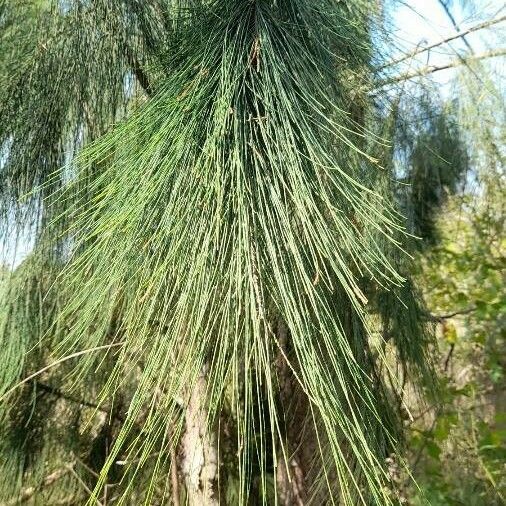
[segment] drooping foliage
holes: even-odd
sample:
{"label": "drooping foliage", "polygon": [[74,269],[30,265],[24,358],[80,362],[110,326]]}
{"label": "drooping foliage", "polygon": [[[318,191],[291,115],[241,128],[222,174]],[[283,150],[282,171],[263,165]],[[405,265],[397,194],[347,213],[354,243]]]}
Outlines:
{"label": "drooping foliage", "polygon": [[407,226],[410,232],[423,240],[420,244],[434,244],[437,240],[435,222],[437,214],[449,196],[456,193],[460,185],[465,184],[469,169],[468,152],[456,116],[455,107],[450,104],[446,106],[438,103],[436,91],[423,90],[419,99],[415,100],[411,98],[399,106],[396,133],[397,138],[395,144],[397,151],[394,156],[399,174],[405,184],[403,193],[400,197],[404,213],[408,218]]}
{"label": "drooping foliage", "polygon": [[[50,2],[0,0],[1,46],[7,48],[0,57],[0,205],[5,242],[28,235],[35,245],[31,254],[4,283],[0,333],[2,372],[0,499],[10,500],[33,487],[41,501],[94,502],[105,496],[131,504],[156,504],[180,495],[192,504],[396,504],[389,462],[402,462],[402,403],[396,395],[409,376],[431,386],[431,329],[410,277],[405,250],[411,248],[410,233],[428,235],[434,212],[465,171],[465,156],[451,119],[426,102],[404,114],[412,129],[406,136],[371,91],[379,85],[377,35],[381,28],[376,1],[286,0],[170,1],[109,0]],[[402,170],[411,184],[408,199],[391,182]],[[401,210],[415,217],[407,232]]]}

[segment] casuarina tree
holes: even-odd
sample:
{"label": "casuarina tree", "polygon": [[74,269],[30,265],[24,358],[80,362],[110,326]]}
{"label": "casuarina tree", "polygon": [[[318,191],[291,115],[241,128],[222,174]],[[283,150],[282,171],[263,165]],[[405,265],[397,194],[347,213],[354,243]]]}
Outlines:
{"label": "casuarina tree", "polygon": [[[0,499],[11,504],[212,504],[398,504],[394,470],[404,469],[402,423],[410,415],[400,394],[407,385],[421,396],[436,396],[431,359],[432,327],[409,275],[409,251],[431,227],[433,214],[462,178],[468,160],[450,113],[423,93],[411,110],[398,101],[397,86],[414,76],[395,71],[382,2],[322,0],[0,0],[0,205],[5,252],[15,247],[29,252],[13,272],[4,274],[0,328]],[[411,193],[393,180],[408,173]],[[433,158],[423,156],[426,145],[432,146]],[[433,122],[417,120],[429,110]]]}

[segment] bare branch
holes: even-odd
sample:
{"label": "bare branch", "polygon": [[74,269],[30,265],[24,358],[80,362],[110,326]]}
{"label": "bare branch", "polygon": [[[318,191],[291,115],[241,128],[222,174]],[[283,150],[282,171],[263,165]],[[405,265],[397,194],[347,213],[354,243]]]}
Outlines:
{"label": "bare branch", "polygon": [[[92,408],[107,414],[107,415],[111,415],[110,410],[97,404],[72,396],[64,392],[59,389],[43,383],[36,381],[37,387],[44,391],[57,397],[76,404],[79,404],[80,406]],[[113,417],[120,421],[124,421],[123,417],[117,414],[113,414]]]}
{"label": "bare branch", "polygon": [[451,319],[457,316],[470,314],[471,313],[477,310],[476,306],[472,306],[468,308],[463,310],[459,310],[448,314],[442,315],[431,315],[431,318],[433,321],[442,322],[445,320]]}
{"label": "bare branch", "polygon": [[[451,22],[455,30],[460,33],[462,31],[461,30],[447,4],[448,3],[443,0],[438,0],[441,6],[445,12],[447,16]],[[463,41],[470,51],[470,52],[474,54],[474,51],[472,47],[464,35],[463,38],[462,36]]]}
{"label": "bare branch", "polygon": [[130,48],[126,46],[125,51],[126,57],[132,71],[140,85],[148,96],[152,96],[153,91],[148,77],[138,60]]}
{"label": "bare branch", "polygon": [[450,348],[444,363],[444,369],[445,373],[448,372],[449,367],[451,359],[455,350],[455,343],[450,344]]}
{"label": "bare branch", "polygon": [[380,83],[378,87],[382,87],[387,85],[405,81],[418,77],[426,76],[436,72],[453,68],[472,62],[494,57],[498,57],[506,55],[506,48],[499,48],[499,49],[487,51],[468,58],[458,58],[443,65],[437,66],[430,65],[395,77],[390,78]]}
{"label": "bare branch", "polygon": [[2,401],[10,395],[16,390],[23,385],[29,382],[43,374],[45,372],[67,361],[92,353],[99,351],[108,350],[119,347],[123,346],[124,342],[118,342],[107,345],[99,346],[83,350],[69,355],[61,358],[51,363],[25,378],[10,389],[1,396],[0,397],[0,401]]}
{"label": "bare branch", "polygon": [[50,486],[59,480],[73,470],[74,463],[70,463],[64,467],[55,471],[49,475],[45,477],[39,485],[35,486],[27,487],[21,490],[17,498],[11,501],[4,503],[0,504],[0,506],[15,506],[28,501],[39,491],[45,488]]}
{"label": "bare branch", "polygon": [[416,49],[398,59],[388,62],[377,69],[382,70],[386,68],[403,62],[409,59],[424,53],[442,45],[446,44],[460,38],[462,38],[466,35],[470,34],[483,29],[488,28],[496,24],[506,21],[506,15],[499,18],[487,21],[474,26],[464,31],[450,37],[444,39],[425,47]]}

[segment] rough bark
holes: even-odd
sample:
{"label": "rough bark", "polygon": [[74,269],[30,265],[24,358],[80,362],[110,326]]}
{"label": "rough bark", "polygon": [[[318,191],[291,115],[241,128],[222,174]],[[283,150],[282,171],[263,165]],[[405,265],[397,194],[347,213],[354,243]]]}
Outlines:
{"label": "rough bark", "polygon": [[303,498],[305,495],[305,483],[304,474],[299,462],[299,458],[293,457],[287,464],[283,462],[278,465],[276,476],[279,500],[282,505],[287,506],[303,506],[304,502]]}
{"label": "rough bark", "polygon": [[288,330],[285,324],[279,320],[277,327],[277,336],[280,349],[277,362],[278,377],[280,392],[280,399],[283,411],[286,415],[285,428],[285,454],[279,451],[276,478],[278,498],[282,506],[303,506],[307,501],[306,470],[309,466],[308,446],[304,444],[304,425],[307,413],[306,404],[301,393],[297,387],[296,380],[287,361],[288,351]]}
{"label": "rough bark", "polygon": [[180,489],[179,485],[178,464],[175,448],[171,448],[170,452],[171,466],[171,492],[172,502],[173,506],[180,506]]}
{"label": "rough bark", "polygon": [[216,486],[218,469],[218,456],[216,436],[209,428],[208,413],[205,403],[207,392],[207,368],[205,367],[202,371],[189,397],[188,404],[186,410],[185,430],[181,442],[182,459],[181,470],[184,476],[187,493],[187,505],[192,506],[218,506],[217,490]]}

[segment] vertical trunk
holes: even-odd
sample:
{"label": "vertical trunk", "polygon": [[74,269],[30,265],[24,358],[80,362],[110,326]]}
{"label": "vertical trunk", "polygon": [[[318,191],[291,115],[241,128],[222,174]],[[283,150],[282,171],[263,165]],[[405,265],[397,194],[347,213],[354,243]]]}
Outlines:
{"label": "vertical trunk", "polygon": [[178,464],[176,448],[172,447],[170,451],[170,462],[171,470],[170,468],[171,476],[170,474],[171,488],[172,506],[180,506],[180,488],[179,483]]}
{"label": "vertical trunk", "polygon": [[186,413],[185,430],[181,442],[182,458],[181,469],[184,476],[187,493],[187,505],[192,506],[218,506],[217,487],[216,489],[218,456],[216,436],[209,428],[208,412],[206,408],[207,382],[207,367],[204,367],[189,397]]}
{"label": "vertical trunk", "polygon": [[302,506],[306,503],[304,502],[305,490],[305,483],[304,474],[297,457],[289,458],[289,463],[280,462],[277,469],[276,476],[278,494],[280,503],[284,506]]}
{"label": "vertical trunk", "polygon": [[288,357],[288,330],[285,324],[279,320],[277,327],[277,335],[280,348],[277,364],[280,393],[280,400],[283,413],[286,417],[285,422],[285,453],[279,452],[278,459],[278,466],[276,472],[276,479],[278,498],[281,504],[285,506],[303,506],[307,501],[306,471],[309,466],[308,457],[308,447],[303,440],[303,428],[307,413],[305,401],[298,390],[295,378],[285,357]]}

